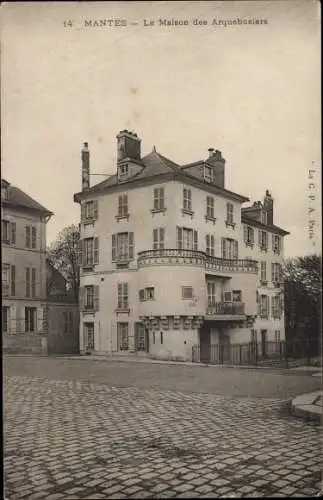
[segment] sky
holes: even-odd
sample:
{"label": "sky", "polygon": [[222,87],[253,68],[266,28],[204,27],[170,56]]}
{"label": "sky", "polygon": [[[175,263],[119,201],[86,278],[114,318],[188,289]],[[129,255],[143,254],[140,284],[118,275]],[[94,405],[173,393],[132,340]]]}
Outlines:
{"label": "sky", "polygon": [[[319,2],[311,0],[237,2],[48,2],[2,3],[1,28],[2,97],[1,132],[2,176],[55,213],[47,227],[48,244],[54,240],[61,229],[70,224],[79,222],[79,206],[73,202],[73,194],[81,190],[81,148],[84,141],[88,141],[91,154],[91,173],[110,175],[116,170],[116,134],[126,128],[134,131],[142,138],[142,154],[148,154],[155,145],[158,152],[180,164],[206,159],[209,146],[221,150],[226,162],[226,188],[249,197],[252,201],[261,200],[268,188],[274,199],[274,222],[292,234],[284,239],[286,257],[321,251],[321,215],[320,206],[321,152],[320,9]],[[95,20],[119,20],[118,26],[95,27]],[[160,19],[187,21],[187,25],[170,26],[160,25]],[[237,24],[237,20],[263,20],[262,24]],[[314,238],[309,239],[309,220],[315,220]],[[105,176],[91,175],[91,185],[103,180]],[[195,19],[208,22],[202,26],[194,24]],[[224,24],[231,19],[235,24]]]}

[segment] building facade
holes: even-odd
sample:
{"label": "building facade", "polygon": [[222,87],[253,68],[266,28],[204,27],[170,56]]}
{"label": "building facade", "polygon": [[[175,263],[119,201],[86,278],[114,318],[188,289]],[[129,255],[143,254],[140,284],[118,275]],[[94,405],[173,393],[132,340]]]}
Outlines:
{"label": "building facade", "polygon": [[[82,352],[111,353],[137,353],[163,359],[191,360],[197,345],[201,360],[208,359],[211,344],[227,345],[249,341],[259,333],[266,340],[277,337],[284,338],[284,320],[280,299],[277,314],[273,304],[280,291],[278,266],[273,275],[265,280],[260,271],[259,261],[265,261],[269,272],[272,264],[280,264],[283,256],[283,237],[288,233],[273,224],[270,218],[260,220],[258,213],[268,212],[271,198],[268,192],[264,203],[248,209],[241,208],[248,198],[225,188],[225,162],[220,151],[209,148],[207,159],[180,166],[154,150],[146,156],[141,156],[141,142],[137,135],[123,130],[117,137],[118,155],[117,172],[101,183],[90,187],[90,154],[86,142],[82,151],[82,191],[73,197],[80,204],[81,224],[80,335],[80,348]],[[279,254],[269,244],[270,237],[280,242]],[[257,240],[258,234],[267,233],[267,248]]]}
{"label": "building facade", "polygon": [[[22,352],[48,354],[48,349],[50,332],[55,333],[53,328],[49,329],[50,324],[57,320],[57,309],[53,309],[58,297],[48,293],[48,277],[53,275],[48,274],[48,263],[46,257],[46,225],[53,214],[21,190],[2,179],[1,184],[2,253],[2,343],[4,352]],[[73,309],[75,325],[78,314],[78,307],[65,297],[60,303],[64,309]]]}

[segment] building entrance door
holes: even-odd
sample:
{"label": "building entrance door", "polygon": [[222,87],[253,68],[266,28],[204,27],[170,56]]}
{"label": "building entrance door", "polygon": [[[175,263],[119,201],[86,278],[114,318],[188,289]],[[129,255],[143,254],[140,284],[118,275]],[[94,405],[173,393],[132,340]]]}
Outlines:
{"label": "building entrance door", "polygon": [[261,330],[261,342],[262,356],[265,357],[267,356],[267,330]]}
{"label": "building entrance door", "polygon": [[202,362],[206,363],[210,361],[210,346],[211,342],[210,335],[210,330],[208,327],[202,326],[200,330],[200,362]]}

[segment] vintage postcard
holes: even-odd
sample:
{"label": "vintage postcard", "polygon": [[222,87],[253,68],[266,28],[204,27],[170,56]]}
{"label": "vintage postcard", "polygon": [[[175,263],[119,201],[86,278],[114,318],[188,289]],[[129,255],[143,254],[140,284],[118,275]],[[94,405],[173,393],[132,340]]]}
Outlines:
{"label": "vintage postcard", "polygon": [[276,1],[230,1],[2,2],[1,7],[1,129],[2,341],[4,364],[4,495],[7,500],[24,499],[197,498],[318,496],[322,494],[320,426],[322,411],[321,374],[321,224],[320,3],[314,0]]}

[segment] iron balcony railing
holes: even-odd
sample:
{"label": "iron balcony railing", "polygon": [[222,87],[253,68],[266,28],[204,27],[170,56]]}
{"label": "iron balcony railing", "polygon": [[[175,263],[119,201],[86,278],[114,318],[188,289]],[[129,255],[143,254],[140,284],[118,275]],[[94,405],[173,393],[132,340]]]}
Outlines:
{"label": "iron balcony railing", "polygon": [[256,273],[258,269],[258,265],[257,261],[246,259],[225,259],[211,256],[202,251],[185,249],[157,249],[155,250],[147,250],[138,253],[138,265],[140,266],[150,264],[161,259],[171,262],[179,262],[181,260],[186,263],[190,259],[195,262],[197,261],[209,269],[221,270],[227,272],[233,271],[238,272],[251,272]]}
{"label": "iron balcony railing", "polygon": [[245,308],[245,304],[242,302],[217,302],[213,305],[209,305],[207,309],[207,315],[213,316],[220,315],[244,315]]}

